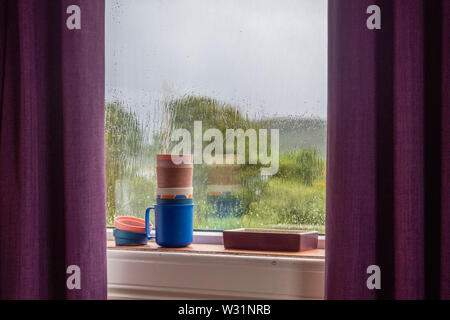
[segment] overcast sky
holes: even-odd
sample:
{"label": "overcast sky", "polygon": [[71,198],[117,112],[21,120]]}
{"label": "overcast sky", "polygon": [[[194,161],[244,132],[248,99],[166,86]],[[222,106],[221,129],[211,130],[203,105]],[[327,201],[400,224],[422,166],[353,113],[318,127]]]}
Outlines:
{"label": "overcast sky", "polygon": [[106,43],[106,78],[107,100],[123,100],[137,110],[144,111],[152,110],[162,99],[190,94],[207,96],[237,105],[251,114],[276,115],[282,116],[303,115],[326,117],[327,90],[327,0],[107,0]]}

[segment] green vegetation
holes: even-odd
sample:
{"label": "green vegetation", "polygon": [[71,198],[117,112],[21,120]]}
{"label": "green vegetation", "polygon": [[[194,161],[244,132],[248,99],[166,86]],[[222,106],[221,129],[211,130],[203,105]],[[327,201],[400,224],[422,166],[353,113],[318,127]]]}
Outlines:
{"label": "green vegetation", "polygon": [[[250,183],[244,184],[242,198],[245,215],[241,217],[234,217],[218,218],[204,209],[202,215],[197,212],[196,223],[197,229],[216,229],[221,230],[235,228],[263,228],[316,230],[325,233],[325,194],[326,190],[325,173],[325,161],[319,157],[317,150],[301,150],[299,151],[292,151],[280,158],[280,170],[278,174],[264,182],[260,180],[257,185]],[[293,157],[298,161],[292,161]]]}
{"label": "green vegetation", "polygon": [[165,103],[163,125],[155,131],[150,132],[138,116],[119,103],[106,104],[106,127],[107,205],[108,225],[112,224],[115,215],[130,215],[143,217],[145,208],[154,204],[156,193],[155,158],[157,154],[170,149],[173,145],[167,137],[174,128],[184,128],[192,132],[194,121],[203,120],[203,130],[215,127],[224,133],[227,128],[257,129],[262,128],[280,128],[281,151],[279,172],[273,178],[261,179],[259,165],[239,165],[237,180],[241,187],[237,197],[239,204],[235,209],[239,213],[219,217],[214,204],[208,197],[208,165],[194,165],[195,228],[220,230],[243,227],[313,229],[324,233],[325,215],[325,153],[326,122],[310,118],[250,120],[236,107],[208,98],[190,96]]}
{"label": "green vegetation", "polygon": [[316,181],[324,176],[325,166],[325,162],[316,149],[309,150],[308,148],[304,150],[296,151],[289,151],[280,158],[280,166],[276,177],[292,181],[293,180],[301,183],[306,186],[312,187]]}

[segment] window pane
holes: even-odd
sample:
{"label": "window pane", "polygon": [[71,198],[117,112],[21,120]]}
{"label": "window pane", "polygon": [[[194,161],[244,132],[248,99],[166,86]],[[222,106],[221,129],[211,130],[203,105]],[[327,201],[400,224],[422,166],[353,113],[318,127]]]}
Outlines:
{"label": "window pane", "polygon": [[[112,224],[115,215],[143,216],[146,208],[154,204],[156,197],[156,154],[173,152],[181,141],[170,141],[176,129],[185,129],[189,132],[191,153],[198,150],[194,172],[195,229],[219,230],[246,227],[313,229],[324,232],[327,81],[327,0],[107,0],[106,39],[106,116],[107,202],[108,223]],[[238,139],[227,138],[227,129],[242,129],[241,133],[246,133],[244,149],[239,149]],[[221,164],[222,153],[229,154],[230,164]],[[209,162],[208,154],[215,157],[217,163]],[[207,141],[194,140],[196,134]],[[267,160],[260,155],[267,150]]]}

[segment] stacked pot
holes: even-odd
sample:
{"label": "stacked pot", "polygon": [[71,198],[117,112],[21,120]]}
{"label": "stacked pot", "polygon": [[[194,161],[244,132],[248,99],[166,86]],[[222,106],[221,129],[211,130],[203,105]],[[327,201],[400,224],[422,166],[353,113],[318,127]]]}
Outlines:
{"label": "stacked pot", "polygon": [[[157,155],[157,184],[158,182],[156,205],[147,209],[145,215],[145,220],[132,217],[117,217],[114,224],[115,226],[114,235],[117,245],[121,246],[126,245],[143,245],[147,244],[147,240],[156,238],[156,243],[161,246],[175,248],[185,247],[192,243],[193,239],[193,217],[194,213],[192,180],[193,176],[193,155]],[[156,237],[151,235],[152,225],[150,221],[150,213],[154,209],[155,217],[155,229]]]}
{"label": "stacked pot", "polygon": [[193,155],[187,155],[180,156],[176,155],[157,155],[157,182],[158,186],[157,191],[157,204],[163,205],[178,204],[193,204],[193,187],[192,183],[193,173]]}
{"label": "stacked pot", "polygon": [[185,247],[191,244],[193,240],[193,220],[194,212],[192,179],[193,177],[193,155],[157,155],[157,194],[156,205],[147,209],[145,219],[147,226],[147,235],[148,239],[153,238],[149,233],[150,225],[150,211],[155,210],[155,223],[156,243],[161,246],[165,247],[176,248]]}

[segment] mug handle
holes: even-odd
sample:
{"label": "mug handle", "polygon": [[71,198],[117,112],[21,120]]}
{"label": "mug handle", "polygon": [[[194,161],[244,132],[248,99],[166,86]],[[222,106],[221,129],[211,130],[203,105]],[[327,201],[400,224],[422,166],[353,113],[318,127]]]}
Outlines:
{"label": "mug handle", "polygon": [[145,226],[147,239],[154,239],[155,237],[150,235],[150,227],[149,229],[150,221],[150,214],[151,210],[155,210],[155,208],[153,207],[149,207],[151,208],[146,209],[145,218]]}

